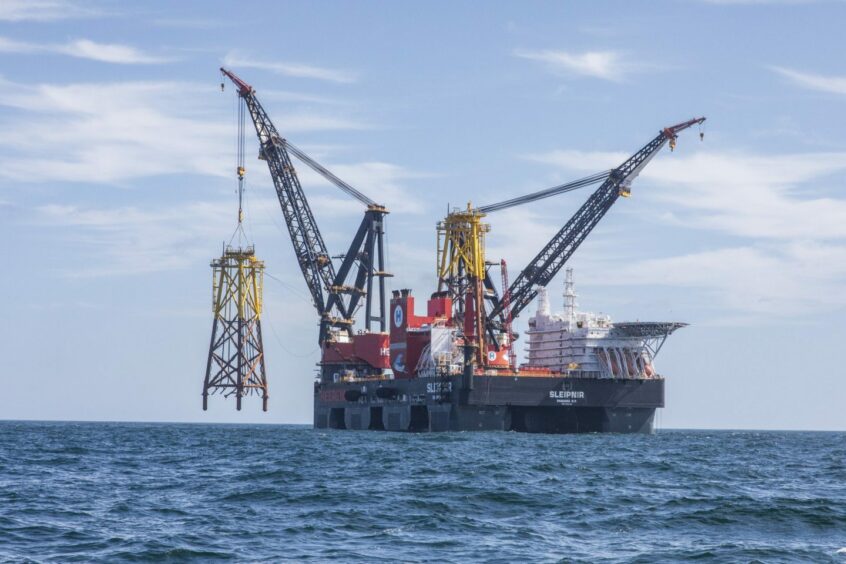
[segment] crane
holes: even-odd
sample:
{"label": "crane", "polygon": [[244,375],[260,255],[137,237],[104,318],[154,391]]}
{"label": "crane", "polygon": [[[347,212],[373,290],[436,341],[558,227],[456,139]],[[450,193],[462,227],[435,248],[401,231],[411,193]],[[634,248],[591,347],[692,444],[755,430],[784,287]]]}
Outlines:
{"label": "crane", "polygon": [[[665,144],[670,143],[671,150],[675,148],[677,136],[680,132],[705,121],[706,117],[699,117],[663,129],[649,142],[611,172],[586,178],[593,179],[604,177],[602,183],[574,215],[519,274],[506,291],[509,295],[510,317],[515,318],[537,296],[537,286],[546,286],[563,266],[620,196],[629,197],[632,182]],[[492,332],[502,331],[505,323],[503,317],[506,307],[504,301],[497,301],[494,296],[492,308],[487,317],[488,330]],[[504,208],[503,204],[513,201],[515,206],[533,200],[530,195],[478,209],[493,211]],[[494,287],[486,282],[486,287]]]}
{"label": "crane", "polygon": [[[320,318],[319,343],[321,347],[334,341],[339,331],[353,335],[354,315],[363,296],[365,309],[364,330],[370,332],[372,322],[378,322],[380,332],[385,332],[385,277],[390,276],[385,270],[384,249],[384,218],[388,210],[339,178],[281,136],[256,96],[254,89],[231,71],[221,67],[220,72],[235,84],[239,97],[250,113],[259,142],[259,158],[267,163],[298,263]],[[291,153],[334,185],[366,206],[363,219],[337,270],[329,254],[290,157]],[[374,279],[378,279],[378,299],[373,298]],[[351,286],[348,279],[356,263],[358,268]]]}
{"label": "crane", "polygon": [[510,294],[508,276],[507,263],[505,259],[501,259],[500,266],[503,294],[502,298],[503,314],[503,330],[509,345],[509,366],[512,370],[516,368],[516,352],[511,344],[513,339],[512,322],[512,317],[510,305]]}
{"label": "crane", "polygon": [[[654,138],[618,167],[571,182],[501,202],[475,208],[468,202],[467,209],[454,209],[437,225],[438,237],[438,292],[445,292],[452,300],[455,318],[463,328],[465,344],[480,364],[485,362],[485,349],[488,343],[500,351],[502,339],[496,337],[507,331],[506,327],[537,295],[537,287],[548,284],[620,196],[629,196],[631,183],[663,146],[669,142],[671,149],[675,147],[677,135],[682,131],[705,121],[704,116],[664,128]],[[490,227],[481,220],[489,213],[542,199],[599,183],[598,187],[585,203],[524,269],[504,292],[509,300],[500,300],[487,267],[484,239]]]}
{"label": "crane", "polygon": [[438,225],[438,291],[447,293],[452,298],[455,317],[464,328],[464,340],[475,348],[476,361],[484,363],[485,340],[499,351],[502,340],[496,337],[507,331],[506,305],[499,297],[487,267],[484,240],[490,226],[481,221],[487,214],[596,184],[600,185],[584,204],[503,292],[508,295],[508,307],[511,319],[516,318],[537,294],[537,287],[548,284],[620,196],[630,195],[632,181],[666,143],[674,148],[678,134],[685,129],[704,122],[705,118],[695,118],[660,130],[656,136],[618,167],[557,186],[497,203],[474,208],[468,202],[467,209],[454,209]]}

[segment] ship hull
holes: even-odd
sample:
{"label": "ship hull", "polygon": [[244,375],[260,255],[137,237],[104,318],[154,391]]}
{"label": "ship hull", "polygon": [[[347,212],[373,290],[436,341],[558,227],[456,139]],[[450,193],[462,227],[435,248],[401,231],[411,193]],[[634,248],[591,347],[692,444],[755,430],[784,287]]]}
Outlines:
{"label": "ship hull", "polygon": [[461,376],[396,380],[379,380],[316,384],[314,399],[314,428],[427,432],[458,431],[510,431],[544,433],[653,433],[655,410],[664,406],[664,379],[639,379],[512,376],[475,376],[468,381]]}

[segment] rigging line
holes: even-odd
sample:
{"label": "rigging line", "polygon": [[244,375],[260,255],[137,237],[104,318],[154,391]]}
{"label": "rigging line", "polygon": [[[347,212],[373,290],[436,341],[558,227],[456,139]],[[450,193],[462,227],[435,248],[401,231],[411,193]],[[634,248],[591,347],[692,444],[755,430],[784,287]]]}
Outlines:
{"label": "rigging line", "polygon": [[612,171],[608,170],[580,179],[560,185],[529,194],[513,198],[500,202],[477,208],[477,212],[488,213],[539,200],[594,184],[604,180],[610,175]]}
{"label": "rigging line", "polygon": [[251,240],[247,235],[243,227],[244,214],[243,209],[244,203],[245,177],[244,158],[245,138],[245,128],[246,105],[245,101],[239,96],[236,101],[237,105],[236,164],[236,173],[238,180],[238,214],[236,227],[229,241],[230,247],[237,236],[238,238],[238,246],[240,247],[242,242],[250,244]]}
{"label": "rigging line", "polygon": [[[242,101],[241,97],[236,90],[234,94],[232,110],[232,120],[235,124],[237,130],[238,124],[238,118],[239,108]],[[237,136],[233,143],[233,148],[237,155],[239,140]]]}
{"label": "rigging line", "polygon": [[320,350],[319,348],[315,348],[309,351],[305,354],[298,354],[292,351],[285,346],[283,342],[279,336],[273,323],[267,318],[267,322],[270,327],[275,339],[276,339],[277,343],[287,354],[296,358],[306,358],[313,355]]}
{"label": "rigging line", "polygon": [[[235,230],[234,230],[232,235],[229,240],[227,246],[231,247],[233,242],[235,238],[239,233],[243,234],[246,239],[246,234],[244,234],[242,224],[239,222],[236,226]],[[240,236],[239,238],[239,247],[240,245]]]}
{"label": "rigging line", "polygon": [[375,202],[359,191],[344,181],[339,178],[330,171],[314,160],[301,150],[286,140],[283,140],[285,147],[303,162],[337,187],[366,205],[375,205]]}
{"label": "rigging line", "polygon": [[285,225],[278,218],[275,214],[271,214],[267,208],[262,206],[257,207],[262,211],[262,213],[269,223],[275,227],[279,233],[283,235],[284,237],[288,237],[289,235],[288,231]]}
{"label": "rigging line", "polygon": [[[255,240],[251,223],[246,223],[247,227],[244,227],[244,222],[239,221],[228,243],[230,247],[236,236],[240,234],[244,239],[247,244],[251,243]],[[249,202],[245,201],[244,206],[249,209]],[[238,242],[240,248],[241,245],[241,238],[239,235]],[[249,234],[246,232],[249,231]]]}
{"label": "rigging line", "polygon": [[265,275],[280,284],[297,297],[309,304],[313,303],[311,297],[305,295],[281,279],[273,275],[266,270],[265,271]]}
{"label": "rigging line", "polygon": [[[245,174],[244,161],[245,129],[245,102],[242,98],[238,108],[238,137],[237,160],[238,192],[239,200],[238,221],[240,227],[243,222],[243,208],[244,178]],[[240,231],[243,233],[243,229]]]}
{"label": "rigging line", "polygon": [[[244,206],[246,210],[245,216],[252,217],[253,211],[251,196],[250,192],[246,189],[246,181],[245,179],[244,198]],[[252,225],[253,222],[246,222],[247,237],[249,241],[255,241],[255,236]]]}

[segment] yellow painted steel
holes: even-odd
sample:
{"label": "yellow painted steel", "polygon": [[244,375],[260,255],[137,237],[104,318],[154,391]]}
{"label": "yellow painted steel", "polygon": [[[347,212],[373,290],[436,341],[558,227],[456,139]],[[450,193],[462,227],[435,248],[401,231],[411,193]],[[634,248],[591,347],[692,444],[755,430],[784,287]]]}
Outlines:
{"label": "yellow painted steel", "polygon": [[490,225],[482,222],[486,214],[476,211],[469,202],[466,210],[454,211],[448,214],[446,218],[437,224],[438,239],[437,244],[437,254],[438,258],[437,273],[440,280],[444,280],[459,275],[461,268],[465,276],[478,280],[485,279],[485,234],[490,231]]}
{"label": "yellow painted steel", "polygon": [[211,263],[213,270],[213,311],[215,316],[225,319],[230,319],[236,311],[239,318],[245,321],[252,321],[260,319],[263,306],[263,283],[264,263],[256,257],[252,246],[245,249],[237,248],[227,248],[222,256]]}
{"label": "yellow painted steel", "polygon": [[264,263],[255,256],[254,247],[227,247],[221,256],[211,262],[213,273],[213,304],[214,322],[203,394],[205,410],[209,393],[222,390],[225,395],[237,394],[237,407],[240,411],[241,398],[252,393],[261,393],[263,398],[263,410],[266,411],[268,398],[260,320],[263,304],[263,281]]}

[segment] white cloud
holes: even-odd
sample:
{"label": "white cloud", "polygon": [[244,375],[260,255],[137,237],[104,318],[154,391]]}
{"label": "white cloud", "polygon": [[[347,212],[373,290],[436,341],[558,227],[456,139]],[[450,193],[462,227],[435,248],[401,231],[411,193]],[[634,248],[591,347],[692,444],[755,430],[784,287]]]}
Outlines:
{"label": "white cloud", "polygon": [[[332,155],[338,147],[330,146],[309,145],[298,147],[334,174],[379,204],[387,207],[390,213],[421,214],[426,208],[425,200],[417,196],[409,185],[411,181],[432,178],[431,174],[410,170],[402,166],[387,162],[371,161],[348,163],[333,162]],[[364,208],[363,204],[343,193],[329,181],[292,155],[292,159],[299,179],[316,214],[322,217],[360,216]],[[262,164],[259,168],[257,181],[271,188],[271,180],[266,167]]]}
{"label": "white cloud", "polygon": [[[419,214],[426,210],[426,205],[423,199],[415,195],[413,191],[408,185],[409,181],[431,176],[409,170],[401,166],[385,162],[333,163],[320,155],[320,161],[322,165],[379,204],[386,206],[390,213]],[[328,220],[333,219],[345,218],[345,225],[353,225],[361,216],[365,208],[363,204],[343,193],[327,180],[294,158],[294,164],[297,175],[321,227],[328,230],[331,224]],[[267,189],[272,190],[271,179],[265,166],[261,165],[255,178],[262,190]],[[339,235],[345,236],[342,228]]]}
{"label": "white cloud", "polygon": [[89,260],[74,261],[74,266],[61,270],[61,274],[71,277],[80,277],[136,274],[193,268],[200,262],[207,262],[210,247],[217,241],[231,233],[234,219],[232,202],[207,203],[193,202],[159,209],[143,209],[131,206],[112,208],[86,208],[70,205],[46,205],[37,209],[36,221],[44,228],[62,227],[64,244],[72,244],[85,254],[91,253]]}
{"label": "white cloud", "polygon": [[14,113],[14,118],[5,122],[0,131],[0,145],[6,148],[0,160],[0,176],[19,181],[118,182],[128,179],[165,174],[188,173],[223,175],[228,172],[223,164],[231,160],[232,127],[206,100],[207,87],[177,82],[140,82],[27,86],[5,82],[0,93],[0,104],[27,111]]}
{"label": "white cloud", "polygon": [[[42,227],[61,226],[61,244],[73,245],[75,253],[86,258],[62,273],[75,276],[96,276],[172,270],[206,263],[211,249],[234,229],[234,200],[210,193],[210,201],[180,201],[179,191],[168,193],[168,207],[139,203],[155,197],[155,190],[169,190],[176,182],[169,180],[118,196],[124,205],[100,207],[77,205],[71,196],[74,184],[116,184],[152,176],[197,175],[179,178],[178,185],[198,185],[204,177],[215,176],[233,180],[235,128],[230,104],[235,94],[222,95],[213,86],[181,82],[134,82],[24,85],[0,79],[0,106],[6,106],[0,128],[0,199],[21,189],[24,182],[43,182],[52,204],[39,207],[36,216]],[[395,164],[377,161],[333,163],[329,157],[336,147],[316,145],[321,160],[328,168],[395,212],[413,213],[422,207],[421,200],[408,190],[408,182],[422,175]],[[358,202],[342,194],[306,166],[296,163],[303,185],[332,254],[345,251],[364,209]],[[248,133],[247,218],[257,236],[272,234],[273,248],[288,237],[265,163],[255,160],[255,140]],[[293,109],[282,115],[270,113],[281,132],[291,133],[366,126],[349,120]],[[25,210],[15,214],[17,222],[26,217]]]}
{"label": "white cloud", "polygon": [[0,52],[9,53],[31,53],[40,51],[40,46],[36,44],[16,41],[5,37],[0,36]]}
{"label": "white cloud", "polygon": [[[0,126],[0,186],[5,191],[21,190],[21,182],[48,182],[53,204],[39,207],[35,216],[41,227],[61,227],[61,244],[70,245],[82,260],[60,267],[60,274],[72,276],[101,276],[177,270],[207,263],[209,252],[234,229],[234,199],[211,195],[211,201],[180,202],[178,193],[169,195],[169,206],[130,203],[111,207],[79,206],[61,195],[73,182],[114,184],[144,177],[179,174],[232,178],[234,131],[229,105],[213,87],[181,82],[135,82],[29,86],[0,80],[0,105],[12,108]],[[297,164],[302,182],[331,252],[344,252],[362,214],[364,206],[340,193],[303,165]],[[406,193],[406,182],[421,175],[390,163],[368,161],[335,165],[321,155],[321,160],[332,170],[393,210],[412,211],[419,199]],[[252,159],[248,163],[246,208],[249,228],[259,237],[272,237],[273,244],[260,248],[277,248],[288,236],[265,163]],[[291,113],[273,118],[281,131],[290,132],[352,126],[340,120],[334,122],[320,115]],[[159,184],[140,193],[134,190],[119,198],[151,199],[149,190],[170,189]],[[26,214],[16,213],[18,222]]]}
{"label": "white cloud", "polygon": [[59,51],[71,56],[105,62],[121,64],[149,64],[166,62],[170,59],[148,55],[133,47],[117,44],[104,44],[85,39],[80,39],[61,46]]}
{"label": "white cloud", "polygon": [[364,162],[350,165],[346,164],[332,165],[331,170],[336,174],[378,203],[384,205],[392,212],[415,214],[423,212],[426,208],[423,199],[414,195],[405,185],[405,181],[426,177],[427,175],[410,171],[400,166],[383,162]]}
{"label": "white cloud", "polygon": [[[504,258],[508,261],[513,271],[512,277],[524,266],[561,227],[545,216],[543,206],[519,206],[498,211],[489,215],[485,221],[493,226],[491,232],[487,237],[487,247],[486,254],[490,260],[497,261]],[[523,229],[515,229],[514,226],[528,226]]]}
{"label": "white cloud", "polygon": [[[168,174],[188,173],[223,176],[231,174],[232,145],[235,134],[231,116],[226,113],[231,105],[207,85],[178,82],[136,82],[24,85],[0,80],[0,105],[25,110],[16,112],[0,126],[0,146],[6,148],[0,158],[0,177],[19,181],[120,182],[128,179]],[[364,124],[342,118],[306,111],[272,116],[278,129],[286,133],[365,128]]]}
{"label": "white cloud", "polygon": [[[236,215],[236,202],[234,196],[222,197],[217,192],[212,200],[179,202],[165,206],[153,204],[100,207],[63,204],[50,204],[37,207],[31,221],[40,230],[59,228],[63,237],[59,245],[73,245],[76,256],[83,256],[86,260],[74,260],[71,266],[59,266],[59,274],[70,277],[116,276],[199,268],[208,262],[209,256],[219,249],[219,242],[233,235]],[[288,232],[272,186],[252,181],[248,186],[244,209],[246,213],[245,232],[272,263],[267,266],[274,272],[297,272],[288,268],[280,268],[279,250],[284,254],[281,260],[293,261]],[[363,205],[326,187],[317,187],[307,173],[303,183],[309,202],[331,255],[346,251],[364,211]],[[347,165],[346,170],[362,173],[373,169],[370,162],[361,166]],[[295,289],[301,289],[301,282],[296,275],[291,283]],[[267,176],[266,171],[261,169],[260,176]]]}
{"label": "white cloud", "polygon": [[61,0],[1,0],[0,5],[0,21],[10,21],[14,22],[27,21],[36,21],[45,22],[66,19],[96,16],[100,14],[97,10],[79,5],[78,3]]}
{"label": "white cloud", "polygon": [[351,83],[357,81],[357,76],[353,73],[345,70],[333,69],[300,63],[276,61],[272,62],[258,60],[238,52],[234,51],[227,54],[223,60],[223,65],[236,71],[243,68],[254,68],[296,78],[308,78],[340,83]]}
{"label": "white cloud", "polygon": [[655,197],[682,211],[681,221],[695,227],[713,229],[748,238],[792,240],[796,239],[825,240],[846,238],[846,199],[825,195],[829,193],[843,194],[842,181],[832,176],[846,170],[846,153],[808,153],[777,155],[754,155],[739,153],[701,153],[690,157],[663,160],[644,174],[644,180],[654,180],[662,186]]}
{"label": "white cloud", "polygon": [[[216,193],[211,201],[188,201],[164,205],[151,204],[101,207],[60,204],[50,204],[37,207],[29,222],[40,230],[54,229],[63,236],[55,245],[69,245],[73,247],[75,257],[85,257],[57,267],[59,274],[68,277],[117,276],[202,268],[220,249],[221,243],[230,239],[235,232],[237,205],[233,194],[223,197]],[[280,239],[288,237],[275,195],[250,193],[246,213],[246,232],[250,238],[256,240],[259,251],[270,248],[266,241],[272,240],[276,248]]]}
{"label": "white cloud", "polygon": [[621,53],[613,51],[590,51],[579,53],[574,53],[557,50],[533,50],[519,49],[514,52],[515,56],[543,63],[554,71],[587,76],[614,81],[620,81],[627,75],[637,70],[643,66],[628,61]]}
{"label": "white cloud", "polygon": [[846,76],[841,76],[823,75],[803,72],[783,67],[774,66],[770,69],[788,79],[796,85],[803,88],[823,92],[839,94],[846,94]]}
{"label": "white cloud", "polygon": [[[676,153],[670,158],[658,158],[649,165],[634,184],[633,191],[667,204],[682,224],[692,227],[717,230],[743,237],[778,239],[823,239],[846,238],[846,200],[822,195],[820,189],[811,192],[800,190],[803,185],[846,170],[846,153],[803,153],[779,155],[759,155],[740,152],[707,152],[703,150],[687,156]],[[528,157],[534,160],[578,172],[597,171],[617,166],[628,156],[624,153],[608,152],[555,151]]]}
{"label": "white cloud", "polygon": [[[615,278],[594,277],[593,283],[662,285],[699,289],[695,301],[715,304],[737,314],[780,316],[813,313],[846,304],[840,288],[846,283],[846,202],[841,177],[846,168],[846,153],[825,152],[772,155],[694,150],[693,154],[683,154],[684,145],[672,156],[666,153],[651,163],[634,183],[633,196],[645,200],[652,211],[651,220],[671,223],[674,229],[695,229],[726,234],[746,240],[746,244],[726,246],[726,241],[712,236],[712,250],[674,256],[638,260],[636,255],[620,256],[613,250],[601,251],[592,264],[597,271],[615,270]],[[615,152],[554,151],[528,158],[580,174],[618,165],[628,155]]]}
{"label": "white cloud", "polygon": [[[763,247],[749,246],[723,248],[704,252],[640,261],[623,265],[618,274],[628,284],[678,287],[704,290],[717,298],[719,304],[737,313],[784,317],[817,313],[846,305],[846,295],[841,291],[846,279],[846,245],[822,245],[803,241]],[[601,278],[594,283],[602,284]]]}
{"label": "white cloud", "polygon": [[29,54],[34,53],[51,53],[104,62],[120,64],[151,64],[167,62],[171,59],[149,55],[133,47],[119,44],[104,44],[85,39],[74,40],[64,44],[42,44],[16,41],[5,37],[0,37],[0,52]]}

